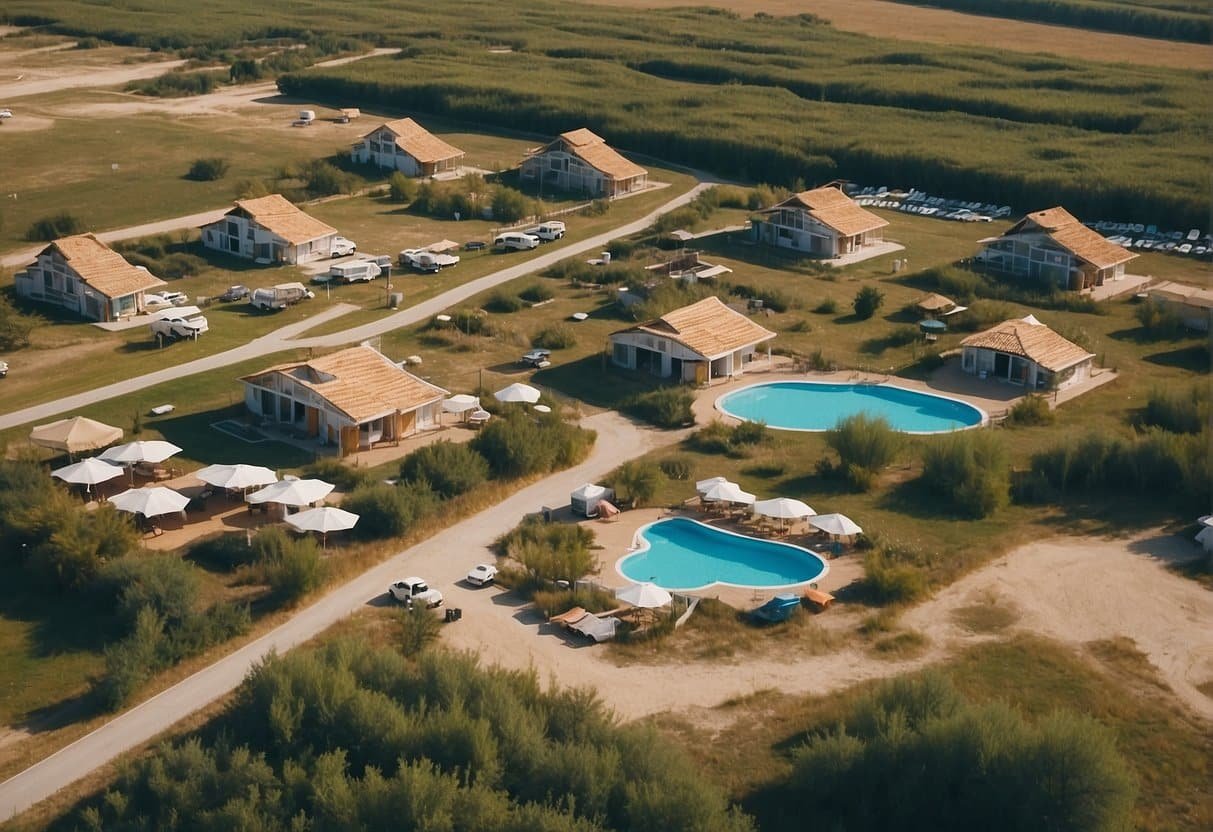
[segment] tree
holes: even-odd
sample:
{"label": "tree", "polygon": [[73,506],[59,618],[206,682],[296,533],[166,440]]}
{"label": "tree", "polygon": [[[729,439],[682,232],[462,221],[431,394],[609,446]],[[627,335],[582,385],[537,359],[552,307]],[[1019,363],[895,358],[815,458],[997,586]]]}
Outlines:
{"label": "tree", "polygon": [[226,175],[229,165],[226,159],[216,157],[196,159],[192,164],[185,178],[197,181],[213,181],[221,179]]}
{"label": "tree", "polygon": [[1009,463],[1006,448],[1000,436],[985,428],[955,432],[934,440],[923,449],[923,471],[920,480],[927,491],[946,498],[956,510],[965,515],[976,518],[988,516],[1008,503],[1010,483]]}
{"label": "tree", "polygon": [[389,190],[389,199],[396,203],[411,203],[417,196],[418,190],[417,183],[412,179],[406,176],[400,171],[395,171],[389,178],[388,184]]}
{"label": "tree", "polygon": [[620,467],[613,476],[612,482],[617,494],[626,494],[633,507],[650,503],[660,487],[663,477],[660,466],[656,462],[648,461],[630,460]]}
{"label": "tree", "polygon": [[862,412],[847,417],[826,433],[826,442],[840,457],[840,470],[844,478],[855,488],[865,491],[870,488],[879,472],[893,462],[902,445],[902,436],[892,429],[886,418],[879,416],[873,417]]}
{"label": "tree", "polygon": [[400,469],[401,478],[408,481],[428,483],[435,493],[447,499],[466,493],[487,480],[490,468],[484,457],[465,444],[443,440],[416,450],[403,459]]}
{"label": "tree", "polygon": [[880,290],[873,286],[865,286],[858,291],[853,300],[852,304],[856,317],[862,320],[870,319],[883,304],[884,296]]}
{"label": "tree", "polygon": [[441,623],[438,617],[423,604],[418,603],[406,607],[400,616],[401,634],[401,649],[406,656],[416,656],[437,640],[441,629]]}

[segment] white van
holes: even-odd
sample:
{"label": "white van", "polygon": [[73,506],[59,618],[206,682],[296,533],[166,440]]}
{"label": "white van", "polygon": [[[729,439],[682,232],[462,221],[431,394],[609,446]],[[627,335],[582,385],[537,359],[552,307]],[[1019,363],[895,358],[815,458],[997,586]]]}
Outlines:
{"label": "white van", "polygon": [[359,261],[336,264],[331,266],[327,275],[328,282],[341,283],[368,282],[380,276],[382,272],[381,266],[370,260]]}
{"label": "white van", "polygon": [[532,234],[517,232],[508,232],[497,236],[494,240],[494,248],[500,250],[528,250],[537,248],[540,243],[540,238]]}
{"label": "white van", "polygon": [[537,237],[542,241],[552,241],[560,239],[565,235],[566,229],[565,224],[561,221],[548,221],[534,227],[526,229],[525,233]]}

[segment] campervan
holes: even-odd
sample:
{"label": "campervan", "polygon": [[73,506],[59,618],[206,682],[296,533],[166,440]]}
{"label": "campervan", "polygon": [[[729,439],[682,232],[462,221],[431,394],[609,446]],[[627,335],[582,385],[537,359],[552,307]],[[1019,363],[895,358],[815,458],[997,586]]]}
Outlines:
{"label": "campervan", "polygon": [[494,240],[494,248],[500,250],[528,250],[537,248],[540,243],[540,238],[534,235],[520,232],[508,232],[497,236]]}
{"label": "campervan", "polygon": [[302,283],[293,282],[280,284],[269,288],[256,289],[251,293],[249,302],[254,308],[268,311],[279,310],[305,299],[314,297],[314,293],[307,289]]}
{"label": "campervan", "polygon": [[380,276],[382,272],[381,267],[371,260],[361,260],[357,261],[335,264],[330,267],[326,282],[341,283],[368,282]]}

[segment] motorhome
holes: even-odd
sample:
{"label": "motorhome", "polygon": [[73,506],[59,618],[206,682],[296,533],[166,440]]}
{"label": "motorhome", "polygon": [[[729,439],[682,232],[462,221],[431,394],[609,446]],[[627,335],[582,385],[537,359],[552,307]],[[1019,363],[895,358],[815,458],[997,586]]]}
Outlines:
{"label": "motorhome", "polygon": [[494,248],[500,250],[530,250],[538,247],[540,243],[540,238],[534,235],[520,232],[508,232],[497,236],[494,240]]}
{"label": "motorhome", "polygon": [[269,288],[255,289],[250,296],[249,303],[255,308],[268,311],[281,309],[305,299],[314,297],[314,293],[309,290],[301,283],[292,282],[275,285]]}

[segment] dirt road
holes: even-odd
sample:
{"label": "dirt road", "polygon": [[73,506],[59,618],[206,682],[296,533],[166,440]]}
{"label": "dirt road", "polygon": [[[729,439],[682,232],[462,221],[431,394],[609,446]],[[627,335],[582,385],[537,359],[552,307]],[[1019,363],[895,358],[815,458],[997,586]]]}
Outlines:
{"label": "dirt road", "polygon": [[113,86],[156,77],[186,64],[186,60],[173,60],[125,66],[121,65],[105,68],[90,67],[86,69],[71,67],[39,70],[38,76],[0,83],[0,99],[7,103],[17,99],[74,88]]}

